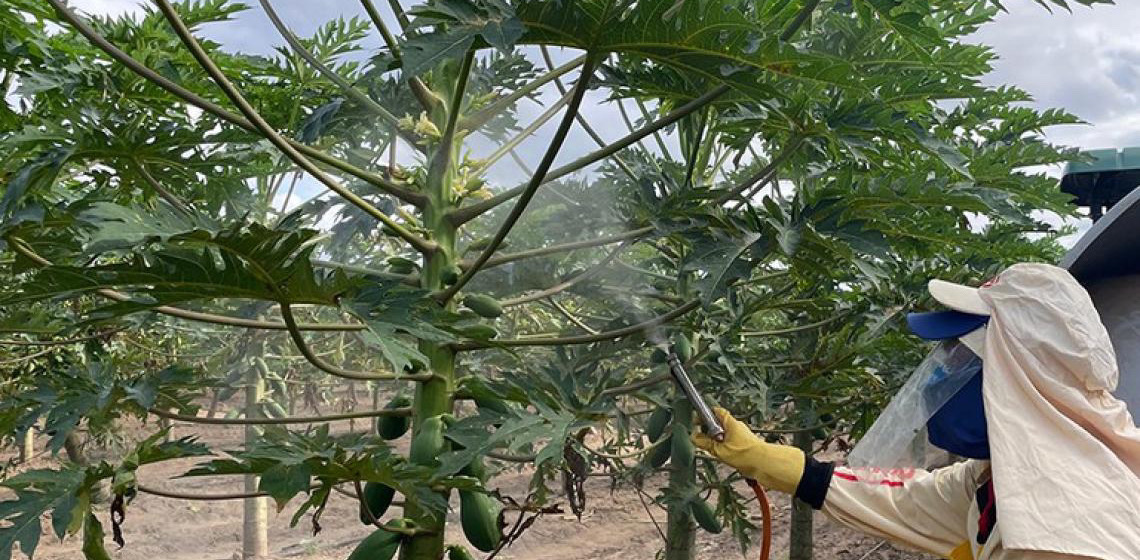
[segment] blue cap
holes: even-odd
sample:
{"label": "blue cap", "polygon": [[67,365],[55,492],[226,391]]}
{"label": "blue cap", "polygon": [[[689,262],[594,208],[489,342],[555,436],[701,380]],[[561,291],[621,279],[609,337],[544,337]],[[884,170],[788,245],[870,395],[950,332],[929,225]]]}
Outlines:
{"label": "blue cap", "polygon": [[975,330],[988,322],[989,316],[979,315],[950,310],[944,311],[917,313],[911,313],[907,315],[907,322],[911,331],[919,337],[929,340],[939,340],[956,338]]}

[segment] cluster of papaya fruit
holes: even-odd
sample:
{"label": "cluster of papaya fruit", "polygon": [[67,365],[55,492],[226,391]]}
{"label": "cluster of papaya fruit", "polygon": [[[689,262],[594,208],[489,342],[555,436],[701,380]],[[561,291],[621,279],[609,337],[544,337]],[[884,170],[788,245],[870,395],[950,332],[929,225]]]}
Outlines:
{"label": "cluster of papaya fruit", "polygon": [[[489,494],[461,489],[459,493],[461,526],[469,543],[480,551],[489,552],[498,548],[502,539],[503,505]],[[386,523],[386,528],[379,528],[359,543],[348,560],[390,560],[398,549],[408,525],[407,520],[395,519]],[[446,448],[445,431],[448,424],[446,414],[425,419],[413,439],[410,461],[417,464],[429,464]],[[359,520],[366,525],[373,525],[373,520],[381,518],[391,506],[396,490],[382,483],[369,481],[364,485],[359,508]],[[411,426],[410,418],[403,416],[386,416],[376,419],[376,433],[386,440],[398,439],[406,434]],[[482,458],[477,457],[458,474],[478,479],[482,483],[487,482],[488,474]],[[468,560],[472,557],[465,547],[456,545],[449,547],[449,560]],[[396,409],[411,406],[411,399],[398,395],[385,405],[385,409]],[[494,407],[506,405],[499,402],[482,404]]]}
{"label": "cluster of papaya fruit", "polygon": [[[652,447],[644,460],[651,468],[656,469],[665,465],[675,453],[679,456],[692,456],[695,452],[687,429],[679,425],[674,425],[667,435],[666,432],[672,422],[672,410],[666,406],[661,406],[652,412],[646,424],[646,435],[650,440]],[[706,531],[716,534],[722,532],[722,525],[716,517],[714,509],[699,496],[693,495],[689,502],[691,512],[698,525]]]}

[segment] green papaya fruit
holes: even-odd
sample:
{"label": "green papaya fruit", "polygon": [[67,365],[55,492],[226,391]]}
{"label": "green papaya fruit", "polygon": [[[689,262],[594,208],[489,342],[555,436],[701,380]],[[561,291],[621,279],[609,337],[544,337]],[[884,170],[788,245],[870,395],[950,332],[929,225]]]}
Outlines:
{"label": "green papaya fruit", "polygon": [[674,349],[678,357],[682,362],[686,362],[692,358],[693,351],[691,343],[687,336],[679,334],[674,337]]}
{"label": "green papaya fruit", "polygon": [[485,249],[490,246],[491,242],[493,241],[493,237],[484,237],[474,241],[467,246],[466,251],[481,251]]}
{"label": "green papaya fruit", "polygon": [[288,393],[288,388],[284,381],[279,379],[267,379],[267,384],[274,395],[283,398],[287,397]]}
{"label": "green papaya fruit", "polygon": [[[376,425],[377,432],[384,440],[394,440],[404,435],[408,430],[411,423],[411,418],[404,416],[383,416],[377,418]],[[413,402],[408,397],[402,396],[397,396],[389,401],[384,408],[388,410],[403,408],[410,406]]]}
{"label": "green papaya fruit", "polygon": [[462,334],[467,337],[482,340],[492,339],[498,336],[498,331],[489,325],[479,324],[467,326],[462,328]]}
{"label": "green papaya fruit", "polygon": [[650,416],[647,422],[646,429],[646,434],[650,441],[654,442],[661,438],[669,424],[672,418],[672,411],[669,407],[663,406],[656,409]]}
{"label": "green papaya fruit", "polygon": [[502,315],[503,311],[502,305],[495,299],[485,294],[469,294],[464,297],[463,303],[466,307],[485,318],[496,318]]}
{"label": "green papaya fruit", "polygon": [[413,438],[409,455],[409,459],[413,464],[426,465],[432,465],[438,456],[445,448],[445,439],[443,434],[445,427],[443,420],[439,415],[424,419]]}
{"label": "green papaya fruit", "polygon": [[647,458],[649,465],[654,469],[662,467],[670,459],[672,451],[671,441],[672,437],[670,434],[660,441],[656,442],[654,447],[649,452]]}
{"label": "green papaya fruit", "polygon": [[713,534],[717,534],[721,532],[723,528],[720,522],[716,517],[714,509],[706,502],[698,497],[694,497],[691,503],[690,508],[694,518],[700,527],[706,531]]}
{"label": "green papaya fruit", "polygon": [[405,258],[399,257],[392,257],[387,260],[389,271],[396,274],[410,274],[414,272],[417,267],[415,262]]}
{"label": "green papaya fruit", "polygon": [[505,401],[496,397],[488,395],[483,396],[476,396],[472,398],[479,409],[484,409],[489,410],[503,414],[510,414],[510,408]]}
{"label": "green papaya fruit", "polygon": [[499,502],[489,495],[470,491],[460,491],[460,510],[461,524],[464,534],[469,542],[476,548],[484,552],[492,551],[501,543],[502,535],[499,523],[502,506]]}
{"label": "green papaya fruit", "polygon": [[[360,542],[349,556],[347,560],[391,560],[395,555],[403,538],[402,534],[378,528]],[[395,519],[387,524],[394,527],[398,526]]]}
{"label": "green papaya fruit", "polygon": [[684,426],[674,425],[671,437],[672,443],[672,459],[675,466],[683,460],[686,462],[693,462],[695,455],[695,448],[689,436],[688,430]]}
{"label": "green papaya fruit", "polygon": [[453,545],[448,547],[448,556],[449,560],[475,560],[473,555],[465,547],[458,545]]}
{"label": "green papaya fruit", "polygon": [[[373,524],[372,523],[367,513],[371,512],[373,518],[379,518],[384,515],[391,504],[396,490],[382,483],[368,481],[364,484],[362,499],[359,508],[359,517],[362,524],[369,525]],[[367,505],[367,511],[364,509]]]}
{"label": "green papaya fruit", "polygon": [[486,469],[482,457],[476,457],[466,466],[459,472],[459,474],[472,477],[484,482],[486,481],[487,477]]}
{"label": "green papaya fruit", "polygon": [[267,401],[261,404],[263,404],[264,411],[269,418],[283,418],[288,416],[287,412],[281,405],[274,401]]}
{"label": "green papaya fruit", "polygon": [[463,272],[459,266],[455,264],[451,264],[442,271],[441,275],[441,279],[444,284],[448,286],[452,285],[459,279]]}

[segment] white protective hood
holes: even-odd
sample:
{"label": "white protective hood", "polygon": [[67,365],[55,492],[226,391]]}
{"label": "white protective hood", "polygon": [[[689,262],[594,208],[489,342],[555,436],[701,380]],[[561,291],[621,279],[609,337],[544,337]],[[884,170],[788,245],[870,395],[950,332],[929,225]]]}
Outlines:
{"label": "white protective hood", "polygon": [[1112,344],[1088,293],[1065,269],[1045,264],[1016,264],[978,290],[991,312],[984,352],[983,392],[990,440],[992,472],[1001,533],[1007,548],[1057,552],[1111,560],[1140,559],[1140,432],[1124,403],[1111,394],[1118,384],[1119,372]]}

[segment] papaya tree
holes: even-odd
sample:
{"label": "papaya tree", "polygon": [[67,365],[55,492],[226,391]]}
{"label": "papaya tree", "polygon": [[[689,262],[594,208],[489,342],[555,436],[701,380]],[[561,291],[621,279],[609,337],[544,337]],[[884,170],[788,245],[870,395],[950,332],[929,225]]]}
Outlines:
{"label": "papaya tree", "polygon": [[[219,329],[247,329],[293,346],[311,372],[409,393],[412,402],[335,417],[411,418],[411,450],[405,458],[378,436],[279,427],[335,419],[331,416],[250,417],[257,390],[235,423],[268,426],[250,434],[247,448],[196,467],[190,474],[259,476],[257,491],[282,507],[298,495],[315,528],[335,485],[351,485],[376,532],[360,544],[360,554],[436,560],[445,553],[444,516],[451,494],[458,490],[465,536],[488,553],[503,546],[501,503],[486,492],[481,464],[487,456],[529,460],[537,467],[533,494],[512,508],[541,513],[546,477],[561,471],[570,496],[582,475],[581,434],[609,417],[636,368],[612,369],[600,357],[638,348],[642,335],[692,312],[714,315],[735,284],[798,267],[798,246],[819,245],[816,266],[839,253],[859,272],[852,281],[878,277],[874,255],[843,229],[856,216],[904,241],[918,236],[863,215],[888,216],[872,203],[804,214],[817,200],[806,194],[793,203],[770,198],[755,212],[759,190],[791,177],[800,189],[857,186],[903,214],[910,198],[952,187],[952,208],[987,215],[1002,204],[1012,214],[1043,180],[998,178],[1002,165],[1042,163],[1056,151],[1017,139],[1044,124],[1036,113],[1023,113],[991,151],[986,185],[977,186],[966,138],[940,122],[939,101],[970,98],[1001,112],[1012,102],[977,84],[989,52],[954,40],[993,14],[986,1],[893,7],[880,2],[578,1],[431,0],[416,6],[360,4],[365,17],[331,22],[312,37],[297,37],[266,0],[259,5],[285,41],[275,58],[243,57],[199,36],[202,25],[224,21],[245,7],[222,0],[177,3],[161,0],[138,17],[84,17],[60,0],[15,0],[0,8],[0,29],[22,40],[3,47],[3,79],[16,93],[0,115],[4,195],[0,202],[0,233],[11,262],[12,288],[1,300],[8,325],[23,322],[24,339],[75,349],[71,340],[110,329],[133,332],[204,323]],[[46,417],[62,439],[79,426],[131,417],[196,422],[205,382],[220,376],[179,365],[139,368],[121,352],[86,352],[75,366],[51,377],[42,400],[14,390],[4,394],[4,416],[12,429]],[[18,495],[1,508],[0,553],[35,552],[42,512],[52,510],[56,535],[83,532],[86,556],[101,558],[103,530],[89,499],[97,482],[110,479],[117,504],[139,490],[133,471],[147,463],[211,452],[190,438],[165,441],[161,430],[113,461],[25,473],[4,483]],[[548,265],[551,256],[599,252],[606,267],[631,245],[639,275],[660,280],[644,304],[590,326],[578,314],[628,301],[628,284],[578,310],[547,298],[595,276],[560,268],[588,262],[583,257]],[[609,141],[590,128],[583,104],[594,89],[655,104],[627,134]],[[483,379],[489,354],[526,355],[556,356],[549,366],[496,384]],[[489,169],[536,140],[543,155],[516,185],[493,184]],[[577,202],[574,225],[551,237],[534,211],[550,196]],[[659,162],[628,149],[675,126],[683,155]],[[570,180],[606,161],[637,189],[599,190]],[[517,123],[517,104],[555,90],[559,99],[529,124]],[[368,497],[383,490],[404,496],[401,513],[388,521]],[[580,128],[598,142],[558,165],[571,131]],[[352,352],[327,354],[328,333],[351,335]],[[676,401],[673,440],[687,442],[688,414]],[[704,323],[695,319],[684,336],[705,356]],[[540,71],[543,48],[558,48],[567,60]],[[677,501],[670,516],[691,536],[690,512]],[[732,176],[714,169],[735,157],[752,162]],[[939,180],[892,183],[918,168]],[[695,488],[696,468],[678,472],[675,484]],[[639,79],[647,74],[676,77],[660,89]],[[321,194],[291,205],[300,187],[319,187]],[[373,33],[386,45],[373,53],[360,46]],[[673,463],[696,463],[692,451],[677,448]],[[462,414],[459,399],[474,399],[477,413]],[[670,557],[692,555],[688,536]],[[40,384],[28,371],[12,387]],[[963,127],[987,127],[963,114]]]}

